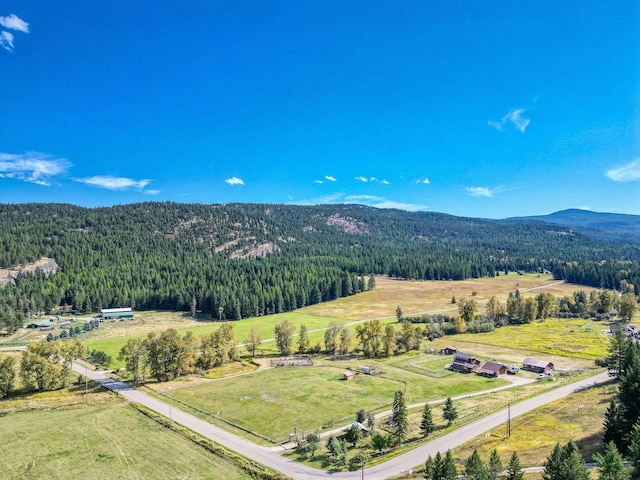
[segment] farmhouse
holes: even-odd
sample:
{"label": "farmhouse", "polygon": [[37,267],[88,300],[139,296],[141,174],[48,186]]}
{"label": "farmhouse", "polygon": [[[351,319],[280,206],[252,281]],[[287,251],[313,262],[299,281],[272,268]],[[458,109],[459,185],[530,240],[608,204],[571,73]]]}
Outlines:
{"label": "farmhouse", "polygon": [[121,307],[123,308],[102,309],[101,311],[103,320],[116,319],[133,318],[133,312],[131,307]]}
{"label": "farmhouse", "polygon": [[463,352],[456,352],[454,359],[451,365],[451,370],[459,371],[465,373],[470,373],[474,372],[478,369],[480,362],[476,357],[470,354]]}
{"label": "farmhouse", "polygon": [[523,370],[526,370],[538,373],[545,373],[543,372],[554,370],[554,364],[550,362],[535,359],[531,358],[526,358],[523,362]]}
{"label": "farmhouse", "polygon": [[480,369],[476,374],[488,377],[497,377],[506,374],[508,368],[504,365],[499,363],[490,362],[486,362]]}

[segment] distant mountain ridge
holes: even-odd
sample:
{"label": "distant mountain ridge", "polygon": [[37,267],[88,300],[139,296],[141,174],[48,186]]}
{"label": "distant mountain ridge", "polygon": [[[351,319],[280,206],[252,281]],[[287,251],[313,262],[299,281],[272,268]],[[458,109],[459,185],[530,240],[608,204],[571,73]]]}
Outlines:
{"label": "distant mountain ridge", "polygon": [[546,215],[523,217],[515,217],[505,220],[511,222],[531,221],[551,223],[575,229],[578,232],[599,238],[608,238],[635,242],[640,244],[640,215],[634,215],[596,212],[580,209],[567,209]]}

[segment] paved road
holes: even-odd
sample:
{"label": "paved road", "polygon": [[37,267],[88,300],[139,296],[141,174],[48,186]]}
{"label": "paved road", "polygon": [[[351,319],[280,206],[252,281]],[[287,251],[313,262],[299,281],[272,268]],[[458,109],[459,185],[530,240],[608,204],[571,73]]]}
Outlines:
{"label": "paved road", "polygon": [[[137,402],[228,448],[297,480],[312,480],[322,478],[355,480],[361,478],[361,471],[336,473],[319,470],[291,461],[265,447],[259,446],[225,431],[135,389],[125,383],[108,378],[105,373],[87,370],[82,366],[73,363],[73,370],[88,377],[105,387],[116,392],[131,401]],[[407,471],[412,468],[420,467],[429,455],[434,456],[438,451],[444,452],[470,440],[483,433],[505,423],[508,411],[504,409],[493,414],[478,420],[423,445],[407,453],[365,470],[365,477],[370,480],[383,480]],[[511,406],[511,418],[514,418],[540,406],[568,395],[583,388],[607,381],[610,378],[606,372],[553,390]]]}

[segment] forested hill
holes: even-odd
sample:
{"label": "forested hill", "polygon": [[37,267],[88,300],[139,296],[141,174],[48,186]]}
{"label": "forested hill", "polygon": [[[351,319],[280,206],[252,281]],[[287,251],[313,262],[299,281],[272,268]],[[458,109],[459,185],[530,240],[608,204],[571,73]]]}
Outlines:
{"label": "forested hill", "polygon": [[578,231],[597,238],[616,239],[638,243],[640,243],[640,216],[634,215],[619,214],[595,212],[578,209],[568,209],[547,215],[526,217],[508,219],[505,221],[520,222],[528,220],[538,221],[561,225],[572,228]]}
{"label": "forested hill", "polygon": [[198,310],[231,319],[287,311],[307,305],[356,293],[365,287],[364,277],[371,274],[413,279],[460,279],[502,274],[506,272],[551,270],[557,278],[600,286],[617,288],[621,279],[639,285],[640,246],[582,236],[565,227],[533,222],[505,223],[433,213],[378,209],[359,205],[308,206],[249,204],[208,205],[164,203],[144,203],[92,209],[63,204],[34,204],[0,205],[0,267],[6,268],[48,257],[56,260],[60,270],[47,278],[42,274],[28,276],[0,289],[0,310],[15,315],[49,310],[58,305],[72,305],[80,311],[95,311],[105,307],[130,305],[138,309]]}

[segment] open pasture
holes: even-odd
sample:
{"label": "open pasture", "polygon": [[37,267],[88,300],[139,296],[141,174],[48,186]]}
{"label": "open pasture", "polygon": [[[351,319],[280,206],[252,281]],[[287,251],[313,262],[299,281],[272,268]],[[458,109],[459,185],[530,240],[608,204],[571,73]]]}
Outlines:
{"label": "open pasture", "polygon": [[609,339],[603,332],[609,328],[609,324],[586,319],[547,319],[546,321],[523,325],[510,325],[498,328],[491,332],[476,334],[464,334],[447,337],[446,341],[453,344],[461,342],[537,352],[532,357],[538,354],[593,360],[606,355]]}
{"label": "open pasture", "polygon": [[401,307],[404,315],[450,311],[457,312],[457,305],[451,303],[452,296],[459,300],[472,298],[481,303],[496,295],[504,304],[509,293],[518,289],[525,297],[547,291],[558,297],[571,294],[578,289],[590,292],[593,288],[556,281],[549,275],[511,273],[497,277],[456,281],[409,281],[376,276],[376,289],[353,296],[341,298],[334,301],[305,307],[297,311],[315,315],[322,315],[340,318],[347,320],[359,320],[373,318],[394,317],[397,306]]}
{"label": "open pasture", "polygon": [[24,412],[17,413],[1,418],[3,443],[2,478],[93,479],[133,479],[156,478],[195,479],[237,479],[252,478],[228,461],[216,456],[177,434],[163,427],[122,402],[112,400],[99,406],[92,405],[79,408]]}
{"label": "open pasture", "polygon": [[[191,387],[188,382],[176,384],[170,393],[173,397],[211,413],[245,429],[278,442],[285,440],[295,427],[307,431],[346,424],[360,408],[378,411],[390,408],[394,393],[399,390],[404,391],[407,404],[424,402],[505,385],[505,380],[484,378],[474,375],[455,374],[445,371],[446,375],[440,377],[429,372],[416,372],[406,368],[392,365],[389,360],[369,360],[360,363],[378,366],[383,373],[376,375],[358,375],[351,381],[341,380],[344,369],[349,366],[355,369],[359,363],[323,362],[323,366],[274,368],[218,382],[197,382]],[[444,366],[442,360],[433,365],[434,372]],[[157,385],[153,388],[161,389],[163,385]]]}
{"label": "open pasture", "polygon": [[[89,333],[87,337],[78,337],[87,348],[101,350],[112,356],[114,361],[113,368],[119,368],[123,364],[116,360],[120,350],[130,338],[138,337],[143,339],[149,332],[157,332],[170,328],[176,328],[182,336],[189,330],[197,337],[210,333],[218,329],[222,323],[213,321],[206,322],[189,320],[182,322],[176,320],[183,316],[179,313],[163,312],[142,312],[140,320],[106,323],[99,329]],[[236,338],[240,344],[244,342],[253,326],[257,327],[264,343],[258,348],[257,352],[276,353],[273,330],[275,325],[287,319],[298,328],[301,324],[305,324],[309,330],[322,329],[327,327],[330,322],[337,319],[318,316],[295,312],[247,319],[232,322]],[[315,334],[309,334],[313,344],[324,339],[322,331]]]}

